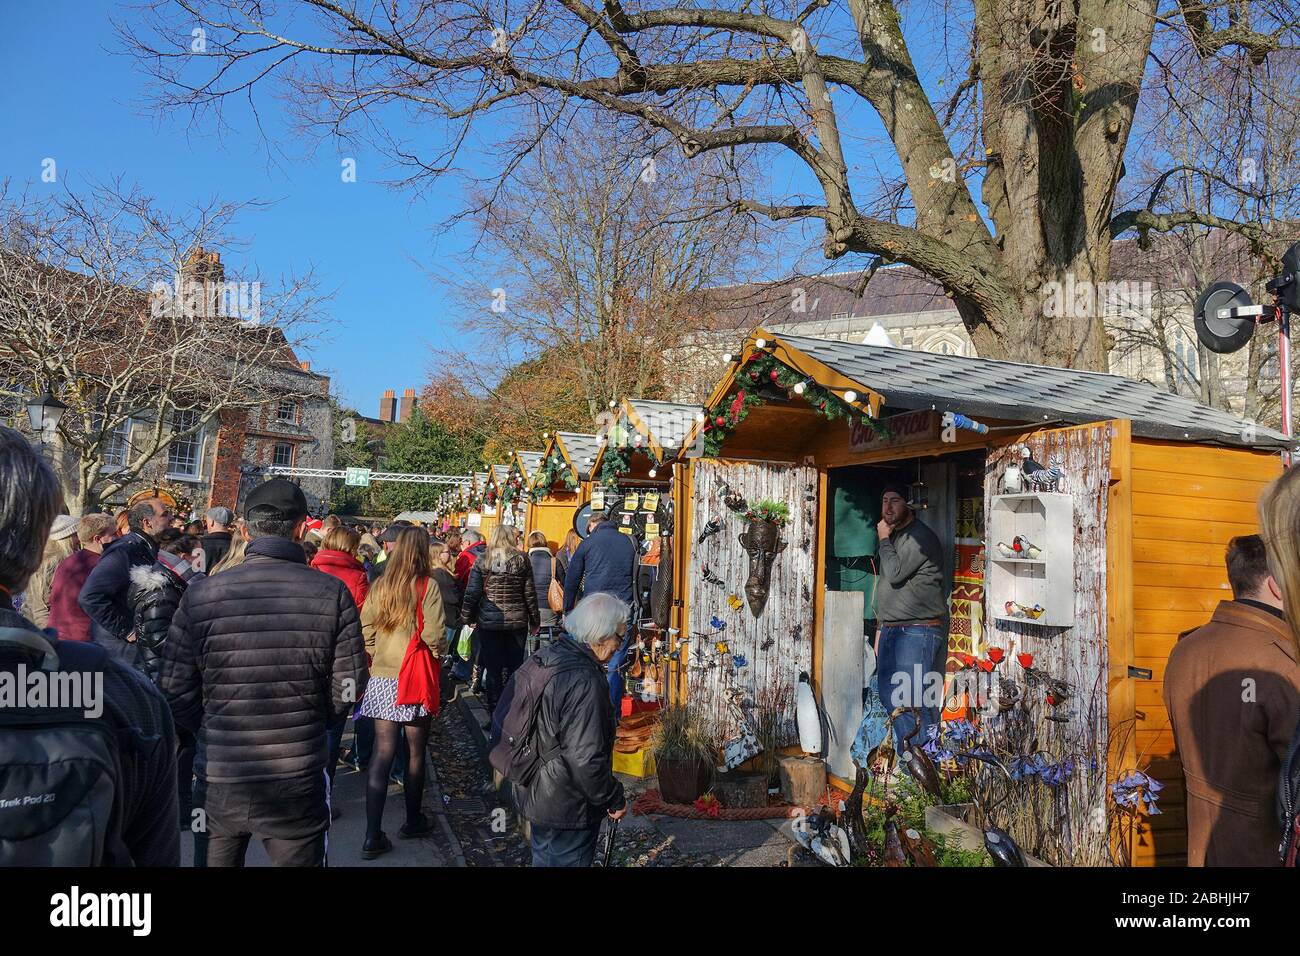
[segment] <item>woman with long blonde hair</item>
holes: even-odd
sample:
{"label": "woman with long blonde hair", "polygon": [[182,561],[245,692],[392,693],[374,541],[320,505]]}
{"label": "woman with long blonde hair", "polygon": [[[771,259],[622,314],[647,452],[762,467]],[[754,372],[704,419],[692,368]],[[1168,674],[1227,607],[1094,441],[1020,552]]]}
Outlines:
{"label": "woman with long blonde hair", "polygon": [[509,677],[521,665],[529,632],[536,632],[539,626],[539,612],[532,568],[528,558],[517,546],[514,528],[500,524],[493,531],[487,549],[473,564],[462,601],[460,618],[462,624],[474,625],[489,712],[494,710]]}
{"label": "woman with long blonde hair", "polygon": [[1293,466],[1264,489],[1259,499],[1258,513],[1270,571],[1281,589],[1285,612],[1295,652],[1300,658],[1300,467]]}
{"label": "woman with long blonde hair", "polygon": [[249,542],[245,520],[239,519],[231,536],[230,546],[225,555],[208,571],[209,576],[241,565],[246,557],[246,550]]}
{"label": "woman with long blonde hair", "polygon": [[421,528],[403,528],[397,536],[383,574],[373,583],[360,617],[366,650],[371,655],[370,678],[361,704],[360,715],[375,720],[375,749],[369,765],[366,796],[367,830],[361,856],[369,860],[393,849],[381,826],[390,773],[403,731],[408,752],[404,791],[407,820],[398,833],[405,838],[426,835],[434,826],[421,809],[426,774],[425,755],[432,714],[424,704],[398,704],[398,685],[402,664],[412,637],[418,635],[437,659],[446,651],[444,607],[438,583],[432,579],[433,565],[427,535]]}

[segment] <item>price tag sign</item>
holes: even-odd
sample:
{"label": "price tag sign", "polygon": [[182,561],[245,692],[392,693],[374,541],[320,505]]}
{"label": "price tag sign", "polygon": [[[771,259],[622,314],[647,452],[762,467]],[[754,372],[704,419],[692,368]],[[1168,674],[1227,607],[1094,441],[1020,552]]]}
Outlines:
{"label": "price tag sign", "polygon": [[624,503],[624,510],[629,511],[634,511],[638,510],[639,504],[639,495],[634,492],[626,495]]}
{"label": "price tag sign", "polygon": [[655,522],[651,521],[646,523],[645,528],[645,534],[647,538],[658,536],[660,532],[660,526]]}
{"label": "price tag sign", "polygon": [[641,504],[644,511],[654,513],[657,509],[659,498],[658,493],[646,493]]}
{"label": "price tag sign", "polygon": [[633,529],[629,527],[620,527],[619,530],[623,533],[629,536],[633,536],[634,534]]}
{"label": "price tag sign", "polygon": [[593,490],[591,502],[591,511],[594,513],[605,509],[604,493],[603,490]]}

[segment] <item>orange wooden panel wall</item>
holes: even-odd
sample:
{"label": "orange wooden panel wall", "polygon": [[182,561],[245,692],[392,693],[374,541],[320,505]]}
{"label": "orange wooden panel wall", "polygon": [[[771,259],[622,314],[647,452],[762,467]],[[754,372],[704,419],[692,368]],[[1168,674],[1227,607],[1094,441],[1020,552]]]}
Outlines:
{"label": "orange wooden panel wall", "polygon": [[1163,678],[1166,662],[1180,632],[1207,622],[1218,602],[1231,597],[1223,558],[1229,538],[1258,531],[1254,505],[1262,488],[1281,473],[1280,457],[1272,453],[1135,439],[1132,443],[1132,588],[1134,665],[1152,670],[1154,679],[1135,681],[1137,766],[1150,765],[1150,773],[1167,786],[1161,797],[1162,815],[1149,818],[1151,829],[1132,850],[1134,865],[1185,865],[1186,848],[1184,783],[1163,700]]}

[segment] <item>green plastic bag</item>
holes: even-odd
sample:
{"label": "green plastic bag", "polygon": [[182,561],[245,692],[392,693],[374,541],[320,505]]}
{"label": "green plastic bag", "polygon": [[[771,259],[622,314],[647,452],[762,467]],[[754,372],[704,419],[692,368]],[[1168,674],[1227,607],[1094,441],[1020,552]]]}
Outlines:
{"label": "green plastic bag", "polygon": [[470,655],[473,630],[471,626],[467,625],[461,628],[458,640],[457,649],[458,656],[463,660],[468,660]]}

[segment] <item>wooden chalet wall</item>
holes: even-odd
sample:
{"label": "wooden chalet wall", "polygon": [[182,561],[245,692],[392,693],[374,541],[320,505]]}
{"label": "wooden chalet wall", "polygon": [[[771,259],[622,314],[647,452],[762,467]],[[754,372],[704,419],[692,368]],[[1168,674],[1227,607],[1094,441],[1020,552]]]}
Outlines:
{"label": "wooden chalet wall", "polygon": [[[762,697],[764,688],[786,688],[790,696],[783,743],[797,740],[793,693],[800,671],[813,671],[819,476],[815,468],[769,463],[696,460],[692,467],[690,561],[687,634],[690,638],[687,695],[691,703],[700,707],[724,740],[738,732],[723,693],[732,686],[741,689],[751,704]],[[720,479],[752,503],[766,498],[788,503],[791,519],[780,535],[786,545],[773,562],[769,598],[761,615],[755,618],[746,602],[735,610],[727,604],[733,594],[745,601],[744,587],[749,574],[749,558],[737,539],[747,525],[724,505]],[[699,543],[697,539],[710,520],[722,520],[722,529]],[[705,581],[704,567],[726,584],[722,587]],[[715,644],[725,640],[731,656],[717,654]],[[735,654],[745,657],[747,665],[738,669],[731,667]],[[714,617],[726,622],[725,630],[715,630],[710,622]]]}
{"label": "wooden chalet wall", "polygon": [[[1046,465],[1051,457],[1062,456],[1065,477],[1062,489],[1074,499],[1074,625],[1065,628],[993,621],[997,596],[986,591],[984,643],[1006,650],[1008,672],[1019,678],[1018,653],[1032,653],[1034,669],[1068,682],[1074,696],[1059,708],[1050,707],[1041,688],[1028,688],[1030,729],[1018,730],[1056,763],[1069,758],[1074,770],[1067,783],[1054,788],[1040,783],[1018,789],[1026,799],[1002,811],[1000,825],[1006,827],[1024,850],[1054,865],[1106,865],[1110,860],[1107,829],[1108,755],[1113,742],[1109,710],[1107,519],[1111,473],[1112,422],[1037,432],[1023,439],[1035,461]],[[991,496],[1002,492],[1002,476],[1008,464],[1021,462],[1017,444],[990,449],[986,465],[985,516],[992,514]],[[1007,717],[991,717],[993,727],[1002,732]],[[1049,715],[1069,718],[1065,723],[1047,719]]]}
{"label": "wooden chalet wall", "polygon": [[562,546],[568,531],[572,530],[574,513],[581,503],[579,494],[575,491],[551,491],[547,496],[528,506],[525,527],[527,533],[536,530],[545,534],[549,545],[553,551]]}
{"label": "wooden chalet wall", "polygon": [[1148,819],[1150,830],[1136,838],[1131,854],[1135,865],[1186,865],[1185,784],[1163,698],[1163,680],[1167,660],[1179,633],[1207,622],[1219,601],[1232,599],[1224,562],[1226,545],[1233,536],[1258,533],[1256,502],[1262,488],[1282,473],[1280,457],[1274,453],[1135,439],[1132,443],[1133,654],[1135,667],[1152,669],[1152,679],[1135,681],[1136,763],[1165,785],[1160,804],[1162,814]]}

